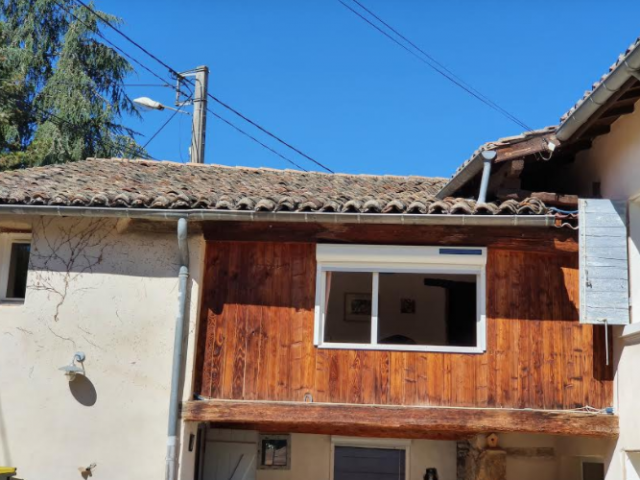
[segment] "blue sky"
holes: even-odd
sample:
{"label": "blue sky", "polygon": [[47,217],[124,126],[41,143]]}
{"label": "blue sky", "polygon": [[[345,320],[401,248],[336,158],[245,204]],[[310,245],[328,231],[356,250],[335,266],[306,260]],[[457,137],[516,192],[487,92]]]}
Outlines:
{"label": "blue sky", "polygon": [[[337,172],[351,173],[448,176],[483,142],[520,133],[523,129],[469,96],[364,23],[335,0],[154,0],[94,0],[97,8],[124,18],[124,31],[180,72],[202,64],[210,67],[210,92]],[[474,87],[532,127],[539,128],[556,123],[561,116],[640,33],[640,2],[577,0],[493,0],[475,1],[361,0],[368,7]],[[206,162],[216,164],[292,168],[289,164],[210,116],[207,129]],[[147,148],[156,159],[187,161],[191,118],[179,114]],[[210,107],[298,163],[314,171],[318,168],[275,142],[212,102]],[[149,137],[167,118],[168,112],[143,112],[143,123],[131,119],[130,124]],[[127,86],[130,96],[148,96],[171,105],[175,96],[169,88]],[[163,69],[111,32],[109,37],[161,74]],[[140,68],[128,83],[160,83]]]}

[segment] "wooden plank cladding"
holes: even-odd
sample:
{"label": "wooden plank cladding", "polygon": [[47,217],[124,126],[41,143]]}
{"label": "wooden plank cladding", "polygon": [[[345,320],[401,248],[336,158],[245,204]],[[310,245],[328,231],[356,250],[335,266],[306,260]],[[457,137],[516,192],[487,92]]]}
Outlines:
{"label": "wooden plank cladding", "polygon": [[208,241],[207,247],[196,372],[196,393],[206,398],[302,402],[307,393],[315,402],[352,404],[555,409],[571,409],[587,406],[602,408],[612,405],[612,366],[605,366],[604,327],[579,324],[578,319],[578,256],[554,253],[537,253],[489,248],[487,268],[487,351],[482,354],[470,354],[318,349],[313,344],[315,285],[315,243],[293,243]]}
{"label": "wooden plank cladding", "polygon": [[460,439],[489,432],[502,433],[528,433],[593,437],[615,437],[618,433],[618,417],[612,415],[534,410],[486,409],[439,407],[411,407],[278,402],[210,400],[185,402],[182,414],[184,421],[209,422],[218,427],[254,429],[264,432],[283,432],[375,437],[400,438]]}

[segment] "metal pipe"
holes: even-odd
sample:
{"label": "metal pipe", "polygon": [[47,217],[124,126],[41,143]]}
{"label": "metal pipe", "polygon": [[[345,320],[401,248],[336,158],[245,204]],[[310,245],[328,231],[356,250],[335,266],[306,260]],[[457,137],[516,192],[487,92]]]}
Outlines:
{"label": "metal pipe", "polygon": [[575,110],[561,124],[556,133],[556,138],[561,141],[568,141],[576,131],[589,120],[596,111],[633,76],[637,78],[640,76],[640,48],[636,45],[630,53],[617,66]]}
{"label": "metal pipe", "polygon": [[496,152],[491,150],[482,151],[481,155],[483,160],[483,169],[480,188],[477,203],[485,203],[488,186],[491,173],[492,162],[496,158],[497,154]]}
{"label": "metal pipe", "polygon": [[173,480],[177,479],[178,465],[178,448],[180,395],[181,375],[183,364],[184,329],[187,305],[186,301],[187,293],[187,284],[189,273],[189,267],[188,234],[187,219],[181,217],[177,223],[177,236],[180,262],[179,273],[178,298],[178,308],[175,327],[172,372],[170,396],[167,442],[167,450],[165,480]]}
{"label": "metal pipe", "polygon": [[461,215],[439,214],[384,214],[313,212],[266,212],[199,209],[151,209],[96,207],[34,206],[0,205],[0,215],[27,215],[68,217],[72,216],[141,219],[157,221],[175,221],[181,218],[193,221],[279,222],[304,223],[413,225],[468,226],[507,226],[530,227],[554,227],[555,219],[554,215]]}

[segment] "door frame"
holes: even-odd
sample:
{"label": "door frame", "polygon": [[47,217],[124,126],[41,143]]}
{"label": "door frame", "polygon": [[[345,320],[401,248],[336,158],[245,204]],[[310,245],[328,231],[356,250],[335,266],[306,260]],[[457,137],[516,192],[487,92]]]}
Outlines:
{"label": "door frame", "polygon": [[368,438],[337,436],[331,436],[331,443],[330,474],[329,480],[334,480],[335,452],[335,446],[341,446],[367,448],[372,448],[396,450],[405,450],[405,480],[409,480],[410,476],[411,440],[405,439],[379,438]]}

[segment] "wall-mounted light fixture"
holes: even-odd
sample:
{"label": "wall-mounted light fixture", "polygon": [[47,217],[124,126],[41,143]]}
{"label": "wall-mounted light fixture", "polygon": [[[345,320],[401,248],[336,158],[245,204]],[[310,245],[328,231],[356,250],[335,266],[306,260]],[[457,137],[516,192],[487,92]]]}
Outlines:
{"label": "wall-mounted light fixture", "polygon": [[85,359],[85,354],[82,352],[76,352],[74,355],[70,364],[59,368],[59,370],[63,371],[67,377],[69,382],[75,380],[77,374],[84,375],[84,367],[76,365],[76,362],[82,363]]}

